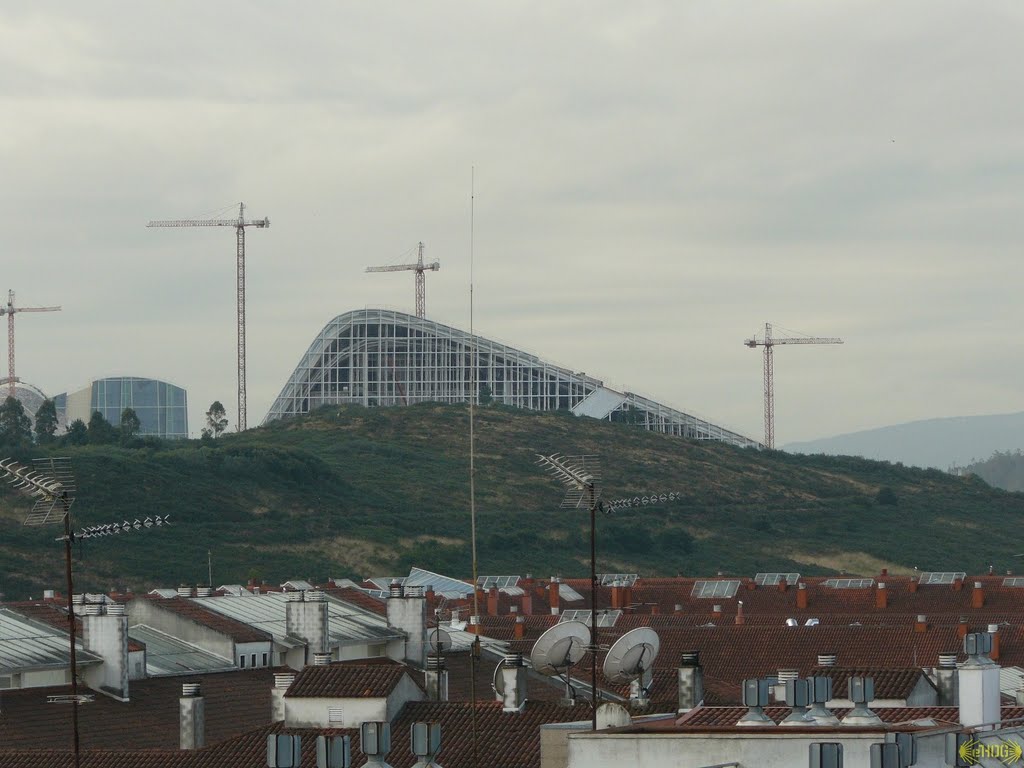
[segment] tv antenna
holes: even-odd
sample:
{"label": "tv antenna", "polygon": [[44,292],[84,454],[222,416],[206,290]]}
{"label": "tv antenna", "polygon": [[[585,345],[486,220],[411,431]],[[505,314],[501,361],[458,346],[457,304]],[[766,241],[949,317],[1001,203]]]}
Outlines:
{"label": "tv antenna", "polygon": [[564,457],[557,453],[549,455],[538,454],[537,463],[546,469],[566,487],[566,494],[559,507],[578,509],[585,506],[589,511],[590,517],[591,578],[591,612],[590,633],[592,704],[592,730],[597,731],[597,667],[598,633],[596,610],[598,583],[596,567],[596,511],[605,509],[600,499],[600,466],[598,458],[593,455]]}
{"label": "tv antenna", "polygon": [[604,676],[613,684],[619,685],[638,681],[638,701],[646,700],[649,694],[652,678],[653,665],[660,648],[660,640],[656,632],[649,627],[639,627],[624,634],[611,646],[604,660],[603,669]]}
{"label": "tv antenna", "polygon": [[75,621],[73,598],[71,508],[75,500],[76,487],[69,457],[35,459],[33,470],[9,458],[0,460],[0,469],[16,491],[35,500],[32,508],[23,521],[24,525],[33,527],[64,522],[65,568],[67,595],[70,668],[72,691],[71,697],[50,697],[50,701],[72,703],[72,721],[74,764],[76,768],[80,765],[78,714],[78,705],[93,700],[91,695],[79,695],[78,688]]}
{"label": "tv antenna", "polygon": [[[566,700],[573,701],[575,692],[571,684],[571,670],[583,657],[589,648],[588,644],[591,637],[590,629],[581,621],[565,621],[557,624],[543,633],[534,644],[530,654],[531,667],[539,673],[548,676],[563,679],[566,687]],[[500,675],[495,677],[495,690],[499,695],[503,694],[503,682],[499,684]]]}

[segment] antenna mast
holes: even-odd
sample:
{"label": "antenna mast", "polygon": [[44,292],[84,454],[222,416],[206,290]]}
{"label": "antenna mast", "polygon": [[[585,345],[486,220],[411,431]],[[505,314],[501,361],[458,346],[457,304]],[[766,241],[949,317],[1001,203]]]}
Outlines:
{"label": "antenna mast", "polygon": [[[470,497],[472,580],[474,587],[474,611],[475,621],[479,622],[479,591],[476,587],[478,580],[475,501],[475,444],[474,425],[477,366],[474,326],[474,307],[473,296],[474,274],[475,210],[475,167],[471,166],[470,254],[470,338],[472,343],[469,409],[470,449]],[[478,768],[477,743],[476,690],[476,664],[480,654],[479,623],[477,625],[470,658],[471,676],[471,696],[473,767]]]}

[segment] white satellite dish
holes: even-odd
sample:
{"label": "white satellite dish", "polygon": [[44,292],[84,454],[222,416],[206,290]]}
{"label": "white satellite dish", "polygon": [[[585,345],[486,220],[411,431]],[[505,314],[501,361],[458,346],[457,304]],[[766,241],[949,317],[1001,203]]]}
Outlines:
{"label": "white satellite dish", "polygon": [[647,672],[653,668],[654,661],[660,649],[660,640],[656,632],[649,627],[641,627],[623,634],[612,646],[607,653],[603,666],[603,674],[612,684],[625,684],[643,676]]}
{"label": "white satellite dish", "polygon": [[437,627],[430,630],[428,636],[428,640],[431,652],[440,656],[452,649],[453,642],[449,633],[440,627]]}
{"label": "white satellite dish", "polygon": [[553,676],[560,675],[580,661],[585,654],[590,640],[590,628],[581,621],[568,621],[559,623],[544,632],[534,645],[530,655],[531,664],[534,670],[544,675]]}

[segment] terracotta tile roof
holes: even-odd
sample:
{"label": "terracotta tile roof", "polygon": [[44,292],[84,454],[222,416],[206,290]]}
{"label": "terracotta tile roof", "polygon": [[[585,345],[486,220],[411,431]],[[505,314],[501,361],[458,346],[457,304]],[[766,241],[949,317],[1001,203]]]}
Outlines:
{"label": "terracotta tile roof", "polygon": [[235,643],[266,642],[272,641],[272,636],[267,632],[204,607],[188,598],[161,598],[156,595],[148,595],[144,597],[160,608],[171,612],[214,630],[233,639]]}
{"label": "terracotta tile roof", "polygon": [[927,685],[934,687],[930,679],[919,669],[848,668],[826,667],[812,669],[810,675],[830,677],[833,682],[833,698],[849,698],[848,689],[849,678],[857,676],[873,678],[874,683],[875,699],[885,699],[904,700],[908,698],[923,678]]}
{"label": "terracotta tile roof", "polygon": [[350,662],[338,662],[323,666],[308,666],[299,672],[285,694],[285,698],[378,698],[388,696],[408,670],[405,665],[388,659],[369,659]]}
{"label": "terracotta tile roof", "polygon": [[[183,683],[200,681],[205,703],[207,743],[213,743],[239,734],[269,720],[272,669],[259,669],[211,674],[146,679],[130,682],[130,702],[120,702],[99,694],[94,701],[79,708],[81,748],[144,750],[149,749],[177,749],[179,734],[179,700]],[[3,692],[3,715],[0,719],[0,744],[5,748],[29,749],[43,746],[62,747],[71,741],[70,714],[66,706],[47,704],[47,695],[70,693],[70,686],[9,690]]]}
{"label": "terracotta tile roof", "polygon": [[374,613],[381,616],[386,616],[387,612],[386,604],[384,600],[373,596],[361,590],[351,587],[326,587],[323,591],[330,595],[346,602]]}
{"label": "terracotta tile roof", "polygon": [[[677,726],[688,728],[710,728],[732,726],[748,712],[746,707],[725,707],[705,706],[692,710],[671,722]],[[919,720],[930,719],[940,723],[959,723],[959,707],[892,707],[874,709],[875,714],[885,723],[901,723]],[[791,711],[788,707],[765,707],[764,712],[777,723],[789,715]],[[1002,718],[1006,720],[1024,716],[1024,707],[1002,707]],[[852,710],[846,707],[829,710],[840,719]]]}

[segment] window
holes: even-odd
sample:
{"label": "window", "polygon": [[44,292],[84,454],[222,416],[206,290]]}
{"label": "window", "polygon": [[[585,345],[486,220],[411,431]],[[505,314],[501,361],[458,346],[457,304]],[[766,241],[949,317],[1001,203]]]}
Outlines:
{"label": "window", "polygon": [[257,665],[257,656],[255,653],[251,654],[251,665],[254,669]]}
{"label": "window", "polygon": [[244,654],[239,656],[239,667],[243,669],[246,667],[246,658]]}
{"label": "window", "polygon": [[266,667],[267,665],[268,667],[268,654],[263,652],[262,657],[262,666]]}

